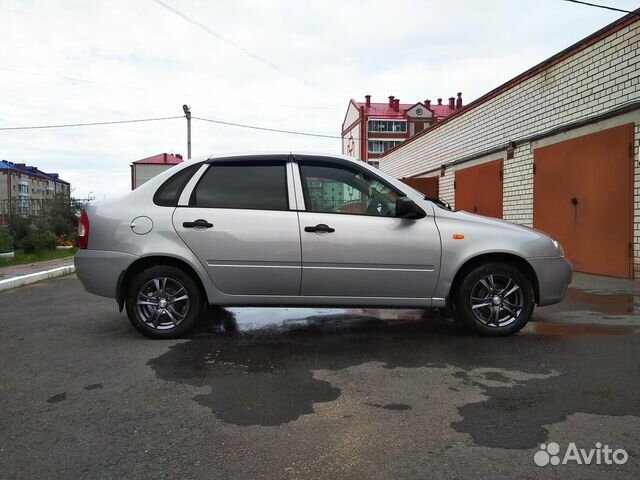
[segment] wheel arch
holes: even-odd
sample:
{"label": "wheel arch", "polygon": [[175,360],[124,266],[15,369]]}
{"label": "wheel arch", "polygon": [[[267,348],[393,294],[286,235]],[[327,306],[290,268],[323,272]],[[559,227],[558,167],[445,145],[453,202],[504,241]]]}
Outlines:
{"label": "wheel arch", "polygon": [[179,258],[163,255],[153,255],[149,256],[141,257],[126,268],[119,276],[116,288],[116,300],[121,312],[124,307],[126,297],[126,293],[129,287],[129,283],[133,277],[142,271],[153,266],[172,266],[182,270],[192,277],[198,286],[204,299],[208,298],[207,292],[199,275],[195,269],[187,262]]}
{"label": "wheel arch", "polygon": [[511,253],[498,252],[494,253],[487,253],[481,254],[466,260],[457,271],[452,282],[449,297],[455,294],[460,283],[469,272],[480,265],[490,263],[504,263],[513,266],[522,272],[531,283],[534,292],[534,296],[536,304],[539,302],[540,294],[539,282],[535,271],[529,262],[525,258]]}

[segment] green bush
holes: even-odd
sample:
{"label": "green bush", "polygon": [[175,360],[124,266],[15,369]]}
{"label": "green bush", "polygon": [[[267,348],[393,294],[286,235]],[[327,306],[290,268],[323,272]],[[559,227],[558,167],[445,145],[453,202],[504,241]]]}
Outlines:
{"label": "green bush", "polygon": [[5,253],[14,251],[14,238],[9,231],[0,230],[0,253]]}
{"label": "green bush", "polygon": [[16,214],[10,216],[9,221],[9,228],[13,235],[17,243],[20,244],[23,239],[32,231],[30,223],[28,219]]}
{"label": "green bush", "polygon": [[41,253],[47,250],[53,250],[56,246],[56,238],[54,234],[50,232],[34,232],[25,237],[22,242],[22,247],[25,253]]}

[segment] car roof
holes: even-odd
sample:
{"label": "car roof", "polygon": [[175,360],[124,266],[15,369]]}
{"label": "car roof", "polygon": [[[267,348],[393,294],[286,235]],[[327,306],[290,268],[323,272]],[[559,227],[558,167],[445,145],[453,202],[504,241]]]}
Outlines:
{"label": "car roof", "polygon": [[327,153],[323,152],[301,151],[255,151],[251,152],[238,152],[212,155],[207,158],[207,163],[213,163],[217,161],[240,161],[249,158],[253,161],[258,161],[262,160],[267,161],[272,160],[276,157],[286,157],[290,156],[297,157],[322,157],[332,159],[341,160],[358,164],[365,163],[355,158],[340,154]]}

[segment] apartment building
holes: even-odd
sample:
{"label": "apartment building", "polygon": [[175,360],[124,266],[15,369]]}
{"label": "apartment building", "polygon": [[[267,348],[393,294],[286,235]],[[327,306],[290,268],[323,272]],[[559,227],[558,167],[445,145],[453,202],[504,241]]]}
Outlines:
{"label": "apartment building", "polygon": [[388,101],[382,103],[372,102],[370,95],[365,95],[365,102],[358,102],[350,99],[342,126],[342,153],[359,159],[377,166],[378,158],[387,151],[399,145],[407,139],[445,119],[463,108],[462,94],[458,92],[457,97],[450,97],[447,104],[443,104],[442,98],[438,98],[437,103],[432,104],[431,100],[409,104],[402,104],[399,99],[389,95]]}
{"label": "apartment building", "polygon": [[58,193],[70,198],[70,184],[59,177],[58,173],[45,173],[34,166],[30,166],[23,163],[15,163],[0,159],[0,226],[6,226],[7,216],[12,210],[24,215],[38,215],[43,200],[53,199]]}

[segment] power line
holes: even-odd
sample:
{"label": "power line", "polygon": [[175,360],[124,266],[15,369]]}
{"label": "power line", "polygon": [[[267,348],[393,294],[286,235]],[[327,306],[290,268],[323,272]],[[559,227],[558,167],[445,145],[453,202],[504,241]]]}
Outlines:
{"label": "power line", "polygon": [[46,125],[30,126],[8,127],[0,127],[0,131],[30,130],[37,129],[67,128],[72,127],[94,126],[103,125],[121,124],[160,121],[178,119],[185,118],[182,114],[181,116],[162,117],[141,119],[125,120],[114,121],[92,122],[68,124]]}
{"label": "power line", "polygon": [[[185,115],[177,116],[150,118],[142,119],[124,120],[100,122],[91,122],[67,124],[44,125],[32,126],[4,127],[0,127],[0,131],[30,130],[39,129],[43,129],[64,128],[93,126],[134,123],[160,121],[185,118]],[[201,121],[223,125],[271,132],[322,138],[341,139],[342,137],[333,135],[321,134],[273,128],[238,123],[193,116],[192,118]]]}
{"label": "power line", "polygon": [[156,3],[209,34],[239,50],[250,57],[259,62],[281,73],[288,75],[309,87],[319,90],[325,90],[293,72],[290,71],[276,64],[254,52],[242,46],[234,41],[211,29],[177,9],[160,0],[152,0]]}
{"label": "power line", "polygon": [[591,3],[583,1],[577,0],[564,0],[562,1],[578,4],[599,8],[610,10],[623,13],[632,14],[640,17],[640,13],[637,11],[632,11],[618,8],[606,5]]}
{"label": "power line", "polygon": [[280,129],[264,127],[252,125],[216,120],[200,117],[193,116],[192,118],[198,120],[218,124],[229,126],[233,126],[238,127],[272,132],[314,137],[336,139],[341,139],[342,137],[333,135],[321,134]]}

